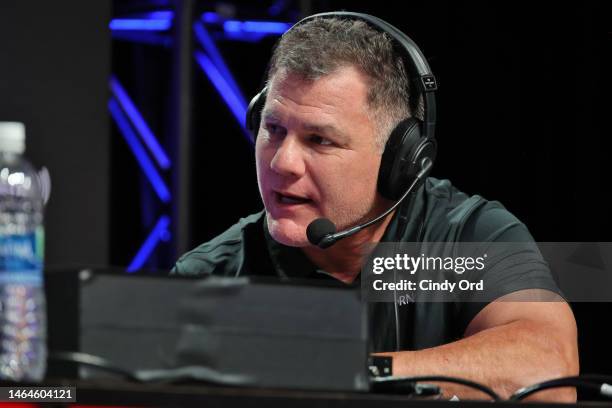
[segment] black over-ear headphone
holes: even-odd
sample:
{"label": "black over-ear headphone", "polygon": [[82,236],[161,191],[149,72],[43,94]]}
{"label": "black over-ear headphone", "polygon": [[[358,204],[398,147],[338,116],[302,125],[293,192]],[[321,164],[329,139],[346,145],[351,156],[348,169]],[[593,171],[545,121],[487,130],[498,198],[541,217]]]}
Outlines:
{"label": "black over-ear headphone", "polygon": [[[384,197],[390,200],[398,200],[411,185],[427,160],[429,169],[434,163],[437,151],[437,144],[435,138],[436,107],[434,93],[437,89],[437,83],[424,56],[416,44],[405,34],[390,24],[376,17],[365,14],[350,12],[327,12],[309,16],[296,23],[290,30],[299,25],[316,18],[332,17],[359,20],[363,21],[373,28],[389,35],[394,42],[395,48],[401,55],[408,72],[412,85],[411,89],[413,101],[418,101],[422,96],[424,111],[424,121],[420,120],[414,116],[401,121],[393,130],[386,143],[382,158],[378,179],[378,191]],[[247,127],[255,141],[260,125],[261,115],[266,99],[267,86],[251,100],[248,107],[246,121]]]}

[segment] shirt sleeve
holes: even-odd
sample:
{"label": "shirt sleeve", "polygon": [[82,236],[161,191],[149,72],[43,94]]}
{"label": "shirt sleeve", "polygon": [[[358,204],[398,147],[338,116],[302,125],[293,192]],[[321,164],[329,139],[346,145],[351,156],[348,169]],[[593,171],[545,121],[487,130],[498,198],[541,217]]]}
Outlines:
{"label": "shirt sleeve", "polygon": [[210,275],[227,276],[235,276],[243,265],[244,255],[244,232],[247,227],[251,225],[256,218],[252,217],[248,217],[241,220],[222,233],[211,240],[182,255],[177,261],[171,271],[169,275],[176,275],[198,277],[202,277]]}
{"label": "shirt sleeve", "polygon": [[456,303],[456,309],[455,317],[459,327],[464,331],[475,316],[489,303],[507,294],[526,289],[544,289],[563,296],[557,285],[549,267],[533,238],[526,226],[507,210],[499,202],[491,201],[473,213],[465,223],[460,236],[462,242],[494,243],[495,248],[491,257],[487,259],[486,266],[479,274],[470,277],[470,281],[476,281],[482,279],[484,283],[484,290],[477,295],[468,295]]}
{"label": "shirt sleeve", "polygon": [[178,259],[171,271],[170,275],[192,276],[202,277],[214,274],[217,275],[230,276],[238,271],[243,254],[241,242],[232,241],[228,242],[218,242],[214,240],[201,245],[195,249],[185,254]]}

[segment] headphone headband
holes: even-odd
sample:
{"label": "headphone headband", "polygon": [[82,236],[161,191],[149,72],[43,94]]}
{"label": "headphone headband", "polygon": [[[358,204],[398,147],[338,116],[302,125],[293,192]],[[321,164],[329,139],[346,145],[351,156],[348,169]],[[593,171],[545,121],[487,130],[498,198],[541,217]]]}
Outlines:
{"label": "headphone headband", "polygon": [[[399,45],[398,49],[403,55],[403,60],[407,62],[410,79],[419,94],[423,96],[424,110],[424,116],[423,137],[430,139],[435,139],[436,107],[434,93],[437,89],[437,83],[435,78],[424,55],[416,43],[403,32],[387,22],[377,17],[370,15],[361,13],[340,11],[341,12],[328,12],[320,13],[308,16],[294,24],[286,33],[290,31],[297,26],[317,18],[344,18],[363,21],[372,26],[378,31],[386,33],[391,36],[395,43]],[[414,100],[419,100],[417,96]]]}

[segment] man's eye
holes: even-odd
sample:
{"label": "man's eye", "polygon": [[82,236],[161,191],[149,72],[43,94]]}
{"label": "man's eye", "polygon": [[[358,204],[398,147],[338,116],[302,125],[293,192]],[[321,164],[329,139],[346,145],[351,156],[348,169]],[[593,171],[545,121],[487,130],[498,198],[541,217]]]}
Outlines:
{"label": "man's eye", "polygon": [[266,124],[265,129],[271,134],[277,134],[281,132],[282,130],[283,129],[279,126],[274,124]]}
{"label": "man's eye", "polygon": [[311,135],[309,139],[312,143],[325,146],[332,145],[334,144],[330,141],[329,140],[317,135]]}

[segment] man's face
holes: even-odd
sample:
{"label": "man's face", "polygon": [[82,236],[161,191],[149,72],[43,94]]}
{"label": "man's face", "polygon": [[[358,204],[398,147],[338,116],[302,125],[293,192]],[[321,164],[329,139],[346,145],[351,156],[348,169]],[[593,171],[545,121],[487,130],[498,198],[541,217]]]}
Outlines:
{"label": "man's face", "polygon": [[317,218],[325,217],[334,222],[339,230],[352,226],[370,217],[384,207],[383,200],[376,192],[377,179],[381,156],[375,144],[375,126],[368,115],[367,99],[367,78],[354,67],[345,67],[315,81],[307,81],[294,74],[275,74],[270,83],[256,145],[256,160],[259,189],[266,209],[268,228],[273,238],[282,244],[301,247],[309,245],[306,235],[307,225]]}

